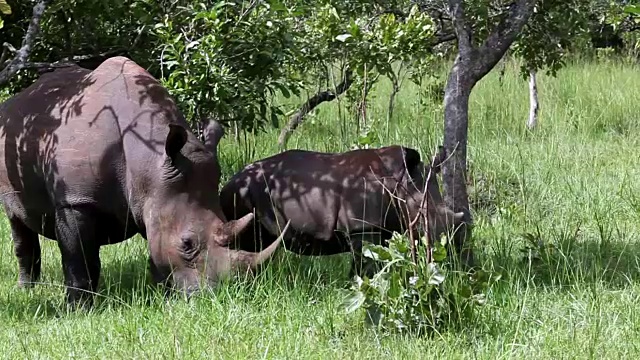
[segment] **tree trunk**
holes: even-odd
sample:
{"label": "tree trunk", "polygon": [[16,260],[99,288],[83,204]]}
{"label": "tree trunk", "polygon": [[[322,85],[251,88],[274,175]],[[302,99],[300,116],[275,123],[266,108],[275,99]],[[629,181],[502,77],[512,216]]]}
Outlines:
{"label": "tree trunk", "polygon": [[539,104],[538,99],[538,95],[536,75],[536,70],[530,70],[529,75],[529,85],[530,105],[529,118],[527,124],[528,129],[532,130],[536,127],[538,120]]}
{"label": "tree trunk", "polygon": [[470,65],[458,55],[450,72],[445,89],[444,108],[445,123],[444,128],[444,143],[445,153],[449,157],[442,167],[442,173],[446,205],[457,212],[463,211],[465,215],[464,220],[467,225],[457,231],[453,240],[455,248],[458,253],[463,264],[472,266],[473,260],[473,255],[465,246],[466,241],[471,235],[470,226],[472,222],[466,185],[467,140],[468,132],[468,108],[471,91],[475,83],[468,73]]}
{"label": "tree trunk", "polygon": [[495,67],[515,40],[533,12],[537,0],[516,0],[509,8],[500,22],[479,47],[473,43],[473,31],[465,14],[463,0],[448,0],[448,8],[452,18],[458,46],[458,54],[449,75],[445,89],[444,110],[444,144],[445,152],[449,159],[443,163],[442,168],[445,201],[454,211],[463,211],[466,225],[455,234],[454,243],[463,265],[472,266],[474,258],[468,240],[471,235],[472,218],[470,213],[466,182],[466,170],[469,97],[475,84]]}
{"label": "tree trunk", "polygon": [[392,89],[390,94],[388,107],[387,118],[387,122],[390,122],[392,118],[394,110],[396,96],[399,91],[399,82],[398,78],[399,77],[394,74],[390,76],[390,79],[392,83]]}
{"label": "tree trunk", "polygon": [[282,130],[278,140],[279,145],[281,149],[285,148],[290,135],[302,122],[305,116],[319,105],[325,102],[331,101],[348,90],[353,83],[352,72],[349,68],[345,72],[344,77],[341,83],[337,85],[334,91],[328,90],[319,92],[307,100],[295,114],[290,118],[289,122]]}

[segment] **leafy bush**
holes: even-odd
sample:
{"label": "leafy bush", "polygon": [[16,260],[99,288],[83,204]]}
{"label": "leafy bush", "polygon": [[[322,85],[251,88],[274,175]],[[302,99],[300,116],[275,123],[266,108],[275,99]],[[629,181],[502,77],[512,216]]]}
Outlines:
{"label": "leafy bush", "polygon": [[298,94],[301,84],[292,63],[298,48],[295,43],[294,14],[278,2],[259,2],[246,8],[242,1],[220,2],[211,7],[195,1],[189,1],[185,6],[177,7],[173,13],[166,15],[155,27],[155,33],[162,43],[161,56],[164,84],[177,99],[187,117],[197,119],[214,114],[224,122],[237,121],[245,128],[259,127],[267,120],[277,125],[277,117],[283,114],[281,110],[270,103],[270,98],[279,91],[287,98],[291,93]]}
{"label": "leafy bush", "polygon": [[[493,283],[501,276],[481,269],[467,273],[450,269],[442,266],[447,257],[446,240],[437,241],[431,250],[433,261],[427,263],[426,246],[420,246],[417,264],[411,260],[411,250],[406,236],[394,233],[387,248],[379,245],[368,244],[363,247],[363,255],[372,260],[381,268],[372,278],[355,276],[354,281],[344,304],[348,313],[364,307],[367,314],[367,321],[387,332],[406,332],[422,334],[431,329],[467,324],[473,319],[475,307],[485,304],[486,294]],[[422,242],[426,245],[426,241],[423,237]]]}
{"label": "leafy bush", "polygon": [[[11,13],[11,8],[7,2],[5,1],[7,0],[0,0],[0,15],[10,15]],[[0,17],[0,30],[4,25],[4,23],[1,16]]]}

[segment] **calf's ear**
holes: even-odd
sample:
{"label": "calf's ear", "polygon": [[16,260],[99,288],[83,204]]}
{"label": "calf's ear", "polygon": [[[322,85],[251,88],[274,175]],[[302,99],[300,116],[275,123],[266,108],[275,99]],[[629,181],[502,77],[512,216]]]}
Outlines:
{"label": "calf's ear", "polygon": [[409,173],[413,173],[413,171],[421,162],[420,154],[419,154],[417,150],[411,148],[403,147],[403,160],[405,164],[406,168]]}
{"label": "calf's ear", "polygon": [[207,149],[211,151],[215,154],[217,151],[217,147],[221,139],[225,134],[225,130],[219,122],[214,119],[209,119],[208,123],[204,131],[204,142]]}
{"label": "calf's ear", "polygon": [[173,124],[169,124],[169,132],[166,139],[165,144],[165,152],[167,156],[173,160],[184,146],[187,141],[187,132],[185,128],[179,125]]}

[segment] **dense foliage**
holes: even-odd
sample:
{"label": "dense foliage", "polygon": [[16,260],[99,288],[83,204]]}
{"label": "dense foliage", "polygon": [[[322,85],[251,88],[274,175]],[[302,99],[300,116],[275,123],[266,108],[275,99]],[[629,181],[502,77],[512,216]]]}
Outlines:
{"label": "dense foliage", "polygon": [[[434,63],[450,52],[455,36],[446,4],[439,1],[388,1],[310,2],[298,0],[161,1],[143,0],[50,0],[41,25],[41,33],[31,50],[30,61],[39,64],[68,60],[92,69],[109,56],[125,55],[144,66],[163,81],[179,101],[188,118],[196,121],[205,116],[216,116],[224,122],[237,122],[246,129],[261,127],[265,124],[281,125],[285,114],[295,109],[282,109],[273,103],[274,96],[298,96],[301,102],[315,90],[332,89],[348,74],[349,80],[344,90],[352,102],[359,103],[380,76],[388,77],[398,87],[406,77],[419,83],[432,71]],[[614,24],[617,32],[633,31],[635,22],[622,11],[627,1],[569,1],[542,0],[514,48],[514,54],[526,58],[525,67],[546,67],[553,71],[562,66],[564,54],[575,40],[590,30],[592,37],[600,28],[597,24]],[[1,5],[0,35],[5,43],[0,70],[22,42],[36,1],[3,1]],[[504,1],[466,1],[467,16],[474,24],[474,35],[481,40],[496,26],[509,7]],[[11,81],[10,88],[16,90],[30,83],[41,67],[34,65],[18,73]],[[392,117],[393,96],[388,103]]]}

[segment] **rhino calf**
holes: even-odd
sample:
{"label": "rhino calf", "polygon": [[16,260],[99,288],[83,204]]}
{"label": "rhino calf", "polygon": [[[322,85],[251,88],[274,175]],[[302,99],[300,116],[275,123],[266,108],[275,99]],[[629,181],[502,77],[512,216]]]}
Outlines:
{"label": "rhino calf", "polygon": [[[220,195],[222,208],[227,218],[235,220],[253,212],[259,224],[236,239],[236,246],[244,250],[254,250],[269,245],[278,233],[281,225],[290,220],[291,229],[285,239],[288,249],[302,255],[329,255],[351,251],[355,255],[351,274],[360,273],[362,240],[380,243],[390,238],[393,231],[402,232],[418,214],[427,215],[429,238],[432,239],[462,223],[463,213],[455,213],[445,206],[436,177],[443,159],[443,153],[436,157],[431,165],[425,166],[416,150],[399,146],[389,146],[384,148],[348,151],[344,153],[324,153],[301,150],[289,150],[251,164],[232,177],[222,189]],[[432,173],[427,186],[428,200],[422,203],[427,173],[431,167]]]}
{"label": "rhino calf", "polygon": [[40,277],[41,261],[38,234],[57,241],[60,249],[68,302],[72,305],[91,300],[90,293],[96,291],[101,267],[99,252],[100,246],[123,241],[139,233],[149,242],[151,272],[155,281],[189,292],[197,290],[201,283],[213,283],[221,276],[235,269],[254,269],[273,254],[281,240],[259,253],[228,249],[229,241],[252,225],[253,213],[228,221],[221,210],[217,191],[220,173],[216,150],[220,137],[219,124],[212,122],[204,132],[204,144],[191,132],[186,121],[165,88],[145,70],[125,57],[112,57],[92,71],[75,66],[59,69],[44,74],[30,86],[0,105],[0,194],[11,228],[15,252],[19,266],[19,285],[29,286]]}

